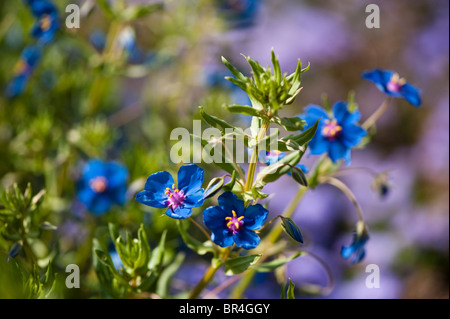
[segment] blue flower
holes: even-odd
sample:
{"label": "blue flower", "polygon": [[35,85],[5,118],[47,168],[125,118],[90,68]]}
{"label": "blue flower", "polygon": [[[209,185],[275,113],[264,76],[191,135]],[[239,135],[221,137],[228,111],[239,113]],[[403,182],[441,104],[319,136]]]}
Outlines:
{"label": "blue flower", "polygon": [[412,105],[417,107],[421,105],[420,90],[408,83],[405,79],[400,77],[398,73],[388,70],[383,70],[375,69],[375,70],[366,72],[362,74],[363,78],[375,83],[379,90],[390,96],[395,97],[403,98],[407,100]]}
{"label": "blue flower", "polygon": [[148,206],[159,208],[168,208],[165,214],[174,219],[184,219],[190,217],[192,213],[192,208],[201,206],[204,201],[204,189],[201,187],[204,180],[204,170],[194,164],[189,164],[181,166],[178,172],[178,188],[169,172],[163,171],[150,175],[148,178],[143,191],[139,192],[136,196],[137,201]]}
{"label": "blue flower", "polygon": [[331,116],[329,116],[325,110],[319,106],[313,105],[309,105],[306,109],[306,113],[299,116],[307,122],[306,128],[312,127],[318,119],[320,119],[317,132],[308,145],[310,149],[311,154],[316,155],[327,153],[332,161],[336,162],[341,159],[345,159],[347,166],[351,161],[351,149],[361,143],[362,138],[368,133],[355,123],[360,119],[360,111],[349,112],[347,104],[343,102],[338,102],[333,106]]}
{"label": "blue flower", "polygon": [[230,23],[232,27],[237,28],[245,28],[253,25],[255,21],[260,8],[261,0],[219,0],[220,8]]}
{"label": "blue flower", "polygon": [[365,230],[360,234],[356,233],[353,235],[353,239],[352,243],[348,246],[343,246],[341,249],[341,256],[346,259],[347,259],[351,258],[350,262],[353,264],[357,263],[361,261],[362,261],[365,256],[365,244],[368,242],[369,238],[368,234]]}
{"label": "blue flower", "polygon": [[56,8],[51,2],[44,0],[27,0],[30,6],[33,14],[37,19],[33,27],[31,32],[33,37],[39,40],[40,43],[45,44],[50,42],[60,27],[58,12]]}
{"label": "blue flower", "polygon": [[40,47],[36,46],[28,46],[23,51],[19,60],[16,64],[14,68],[14,76],[12,80],[9,84],[5,92],[6,96],[10,97],[14,97],[21,94],[25,89],[29,79],[35,67],[39,61],[41,56],[41,51]]}
{"label": "blue flower", "polygon": [[77,194],[80,201],[85,204],[89,211],[97,215],[107,212],[113,204],[123,205],[126,201],[127,182],[128,172],[126,168],[121,165],[114,162],[109,162],[105,163],[95,158],[84,165],[81,178],[78,182],[78,190]]}
{"label": "blue flower", "polygon": [[255,231],[261,228],[267,219],[268,215],[268,211],[260,204],[253,205],[245,208],[243,201],[239,199],[236,195],[230,192],[225,192],[218,198],[219,206],[212,206],[203,211],[203,223],[212,231],[211,240],[218,245],[222,247],[228,247],[234,244],[245,249],[254,249],[260,243],[260,239]]}

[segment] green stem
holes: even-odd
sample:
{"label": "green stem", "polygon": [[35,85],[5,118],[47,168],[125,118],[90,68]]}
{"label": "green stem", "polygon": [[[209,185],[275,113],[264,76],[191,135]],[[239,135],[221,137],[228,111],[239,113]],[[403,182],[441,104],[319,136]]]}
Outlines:
{"label": "green stem", "polygon": [[[191,292],[188,298],[189,299],[197,299],[200,295],[201,293],[207,285],[212,279],[217,271],[220,267],[221,263],[217,264],[211,264],[207,270],[206,271],[202,278],[197,284]],[[229,247],[224,250],[224,252],[222,260],[224,262],[227,260],[232,247]]]}
{"label": "green stem", "polygon": [[[234,288],[231,294],[231,299],[241,299],[243,294],[247,288],[250,284],[256,272],[255,270],[249,269],[242,278],[239,282]],[[299,187],[299,188],[296,194],[284,211],[281,215],[282,216],[290,218],[293,214],[300,201],[304,195],[307,189],[306,187]],[[274,227],[268,235],[266,240],[261,246],[261,250],[266,251],[268,247],[274,244],[278,239],[281,234],[282,228],[280,227]],[[270,256],[262,255],[258,262],[260,263]]]}
{"label": "green stem", "polygon": [[367,130],[371,128],[387,109],[390,103],[391,98],[389,96],[378,108],[361,126],[363,129]]}
{"label": "green stem", "polygon": [[252,189],[254,177],[258,160],[259,154],[259,143],[265,136],[270,123],[266,120],[264,120],[258,134],[256,142],[256,146],[252,154],[249,166],[249,168],[245,185],[245,191],[249,191]]}

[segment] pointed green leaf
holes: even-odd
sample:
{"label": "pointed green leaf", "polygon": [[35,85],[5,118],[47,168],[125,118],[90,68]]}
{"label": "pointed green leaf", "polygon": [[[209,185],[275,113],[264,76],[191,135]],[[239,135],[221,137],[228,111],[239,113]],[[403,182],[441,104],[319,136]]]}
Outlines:
{"label": "pointed green leaf", "polygon": [[256,254],[258,255],[242,256],[230,259],[228,259],[225,263],[226,271],[225,269],[225,274],[229,276],[239,274],[245,271],[259,260],[261,256],[261,254]]}
{"label": "pointed green leaf", "polygon": [[279,267],[284,265],[293,260],[304,254],[303,252],[296,252],[288,257],[284,257],[284,256],[271,261],[270,262],[262,263],[253,267],[254,270],[258,272],[269,272],[273,271]]}

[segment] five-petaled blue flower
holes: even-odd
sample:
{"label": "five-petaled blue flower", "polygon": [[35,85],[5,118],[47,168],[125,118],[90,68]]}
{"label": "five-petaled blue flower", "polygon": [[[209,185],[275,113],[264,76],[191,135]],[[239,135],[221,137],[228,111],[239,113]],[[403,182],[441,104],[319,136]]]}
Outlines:
{"label": "five-petaled blue flower", "polygon": [[56,32],[59,30],[60,26],[58,11],[52,2],[45,0],[27,0],[33,14],[37,19],[33,27],[31,32],[33,37],[35,37],[40,43],[45,44],[50,42],[53,38]]}
{"label": "five-petaled blue flower", "polygon": [[16,64],[13,71],[14,72],[14,76],[12,80],[9,84],[6,90],[6,96],[11,97],[15,97],[23,92],[30,77],[35,67],[39,61],[41,56],[41,48],[38,46],[27,46],[23,51],[20,58]]}
{"label": "five-petaled blue flower", "polygon": [[268,211],[260,204],[253,205],[245,208],[243,201],[239,199],[236,195],[230,192],[225,192],[218,198],[219,206],[211,206],[204,210],[203,215],[204,224],[212,231],[211,240],[216,244],[222,247],[228,247],[234,244],[245,249],[254,249],[260,243],[260,239],[255,231],[261,228],[265,222],[268,216]]}
{"label": "five-petaled blue flower", "polygon": [[139,192],[136,196],[137,201],[148,206],[159,208],[168,208],[165,214],[174,219],[184,219],[190,217],[192,213],[192,208],[198,207],[202,205],[204,201],[204,189],[201,188],[204,180],[204,170],[194,164],[189,164],[181,166],[178,172],[178,185],[177,187],[170,173],[163,171],[150,175],[147,180],[143,191]]}
{"label": "five-petaled blue flower", "polygon": [[417,107],[421,105],[421,100],[420,93],[419,89],[408,83],[405,79],[400,77],[398,73],[388,70],[383,70],[375,69],[375,70],[366,72],[362,74],[363,78],[375,83],[379,90],[390,96],[394,97],[398,97],[406,99],[410,104]]}
{"label": "five-petaled blue flower", "polygon": [[97,215],[107,212],[113,204],[123,205],[126,201],[128,170],[123,166],[114,162],[109,162],[105,163],[99,160],[95,159],[85,164],[83,168],[82,176],[78,183],[78,197],[81,202],[85,204],[89,211]]}
{"label": "five-petaled blue flower", "polygon": [[362,139],[367,133],[365,130],[356,124],[360,117],[360,111],[349,112],[346,102],[338,102],[333,105],[331,117],[325,110],[319,106],[313,105],[309,105],[306,109],[306,113],[299,116],[307,122],[306,128],[311,127],[319,119],[320,119],[317,131],[315,135],[308,144],[311,154],[316,155],[327,153],[332,161],[336,162],[341,159],[345,159],[347,166],[351,161],[351,149],[361,143]]}
{"label": "five-petaled blue flower", "polygon": [[361,261],[362,261],[365,256],[365,244],[369,241],[369,237],[368,232],[364,231],[360,234],[355,233],[353,236],[353,240],[352,243],[348,246],[343,246],[341,249],[341,256],[346,259],[347,259],[351,258],[350,262],[353,264],[357,263]]}

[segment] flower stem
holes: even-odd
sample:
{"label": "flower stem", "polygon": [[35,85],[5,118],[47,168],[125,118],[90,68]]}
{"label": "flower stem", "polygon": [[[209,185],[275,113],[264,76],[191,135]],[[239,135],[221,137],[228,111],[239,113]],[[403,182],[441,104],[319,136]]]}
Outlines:
{"label": "flower stem", "polygon": [[[197,284],[191,292],[188,298],[189,299],[197,299],[200,295],[203,290],[212,279],[217,271],[219,269],[221,264],[211,264],[207,270],[206,271],[202,278]],[[223,262],[225,262],[228,257],[232,247],[228,247],[224,252]]]}
{"label": "flower stem", "polygon": [[259,143],[261,139],[265,137],[267,130],[269,126],[269,122],[266,120],[264,120],[258,134],[256,142],[256,146],[252,154],[249,166],[249,168],[245,185],[245,191],[249,191],[252,189],[254,177],[258,160],[259,152]]}
{"label": "flower stem", "polygon": [[378,108],[361,126],[363,129],[367,130],[371,128],[387,109],[390,103],[391,99],[389,96]]}
{"label": "flower stem", "polygon": [[[239,282],[234,288],[231,294],[231,299],[240,299],[255,275],[256,271],[252,269],[248,269]],[[294,197],[286,208],[281,215],[285,217],[291,217],[295,211],[295,209],[304,195],[307,189],[306,187],[299,187],[298,191]],[[262,244],[262,250],[266,250],[267,247],[275,243],[278,239],[281,234],[282,227],[274,227],[268,235],[265,240]],[[258,262],[261,262],[270,256],[262,255]]]}

